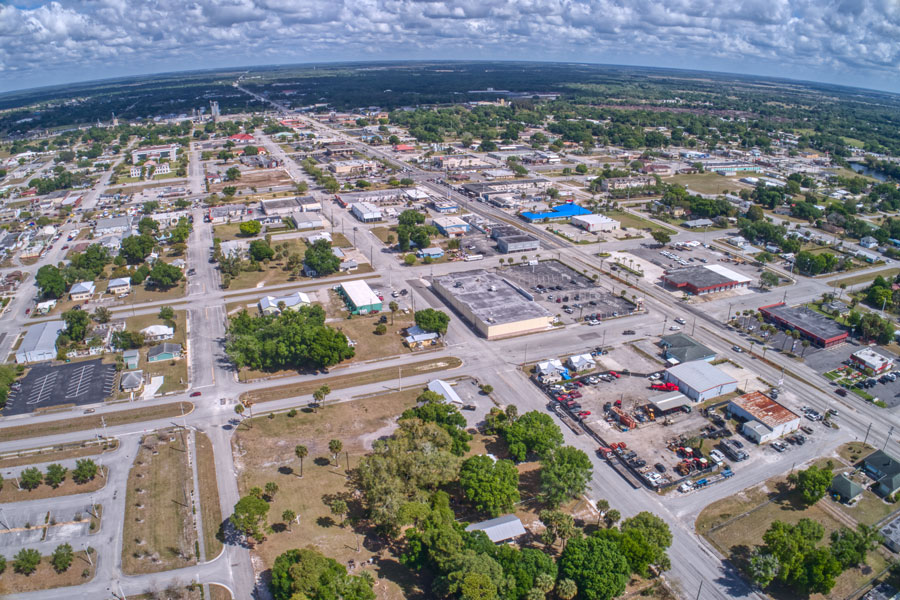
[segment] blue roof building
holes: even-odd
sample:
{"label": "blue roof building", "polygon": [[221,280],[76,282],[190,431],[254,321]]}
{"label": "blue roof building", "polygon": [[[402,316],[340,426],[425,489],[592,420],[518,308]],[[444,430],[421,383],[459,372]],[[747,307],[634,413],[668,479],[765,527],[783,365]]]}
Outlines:
{"label": "blue roof building", "polygon": [[566,203],[552,208],[551,210],[543,212],[523,212],[520,216],[531,223],[561,220],[565,220],[577,216],[592,214],[591,211],[573,203]]}

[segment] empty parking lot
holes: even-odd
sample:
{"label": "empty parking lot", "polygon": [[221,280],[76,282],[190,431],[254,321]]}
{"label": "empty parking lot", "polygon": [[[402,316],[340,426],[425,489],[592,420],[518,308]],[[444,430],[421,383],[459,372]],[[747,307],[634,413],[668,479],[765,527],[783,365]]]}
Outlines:
{"label": "empty parking lot", "polygon": [[32,367],[26,376],[21,381],[21,387],[10,392],[8,403],[2,413],[6,416],[26,413],[55,406],[89,404],[103,402],[112,392],[116,374],[115,365],[102,363],[101,358],[90,361],[66,364],[57,366],[43,365]]}

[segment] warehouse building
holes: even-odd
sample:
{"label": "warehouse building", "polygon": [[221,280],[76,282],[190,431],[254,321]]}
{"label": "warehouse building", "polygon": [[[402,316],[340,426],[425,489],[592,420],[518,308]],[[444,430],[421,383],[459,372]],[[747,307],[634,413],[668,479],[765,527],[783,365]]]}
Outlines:
{"label": "warehouse building", "polygon": [[799,429],[801,420],[800,416],[766,395],[757,391],[745,394],[731,401],[729,405],[729,410],[732,416],[744,421],[742,428],[743,434],[758,444],[762,444],[776,439]]}
{"label": "warehouse building", "polygon": [[351,312],[354,314],[366,314],[382,310],[382,300],[374,293],[366,282],[362,280],[343,282],[338,289],[347,302]]}
{"label": "warehouse building", "polygon": [[834,321],[825,316],[805,307],[790,307],[782,302],[761,307],[759,310],[765,319],[783,328],[799,331],[802,335],[818,346],[828,348],[847,341],[849,333]]}
{"label": "warehouse building", "polygon": [[735,391],[737,387],[737,381],[729,375],[704,360],[698,360],[679,364],[666,370],[665,380],[676,384],[681,392],[696,402],[702,402]]}
{"label": "warehouse building", "polygon": [[530,223],[537,223],[569,220],[577,216],[591,215],[591,211],[573,203],[566,203],[552,208],[548,211],[536,212],[523,212],[519,215]]}
{"label": "warehouse building", "polygon": [[269,216],[277,216],[286,217],[296,211],[301,210],[301,205],[297,197],[287,197],[281,198],[263,200],[259,203],[263,214]]}
{"label": "warehouse building", "polygon": [[615,231],[620,229],[620,223],[613,219],[604,215],[591,214],[572,217],[571,224],[582,228],[589,232],[608,232]]}
{"label": "warehouse building", "polygon": [[42,323],[29,327],[20,346],[16,351],[16,362],[20,364],[30,362],[46,361],[55,359],[57,354],[56,341],[58,337],[66,328],[65,322],[60,320]]}
{"label": "warehouse building", "polygon": [[661,278],[666,285],[679,289],[694,295],[702,295],[730,290],[749,286],[752,279],[720,265],[701,265],[672,270],[664,274]]}
{"label": "warehouse building", "polygon": [[449,237],[459,237],[469,232],[469,224],[458,217],[454,216],[444,216],[442,217],[433,218],[433,224],[438,230],[442,234]]}
{"label": "warehouse building", "polygon": [[492,272],[481,269],[473,271],[453,273],[436,277],[432,281],[434,291],[450,306],[472,325],[476,331],[488,339],[494,339],[545,330],[551,326],[553,315],[534,300],[530,293]]}
{"label": "warehouse building", "polygon": [[358,202],[351,205],[351,212],[358,220],[364,223],[380,221],[383,219],[382,214],[378,208],[367,202]]}
{"label": "warehouse building", "polygon": [[539,239],[531,235],[525,234],[516,234],[518,235],[505,236],[497,238],[497,245],[500,252],[505,254],[517,252],[527,252],[540,250],[540,243]]}

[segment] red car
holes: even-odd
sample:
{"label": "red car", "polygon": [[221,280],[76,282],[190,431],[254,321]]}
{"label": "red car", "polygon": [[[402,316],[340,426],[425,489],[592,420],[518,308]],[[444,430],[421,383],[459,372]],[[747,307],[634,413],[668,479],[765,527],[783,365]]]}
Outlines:
{"label": "red car", "polygon": [[610,371],[609,374],[617,379],[620,378],[620,375],[614,371]]}
{"label": "red car", "polygon": [[195,391],[190,394],[190,397],[197,397],[201,396],[201,392],[199,391]]}

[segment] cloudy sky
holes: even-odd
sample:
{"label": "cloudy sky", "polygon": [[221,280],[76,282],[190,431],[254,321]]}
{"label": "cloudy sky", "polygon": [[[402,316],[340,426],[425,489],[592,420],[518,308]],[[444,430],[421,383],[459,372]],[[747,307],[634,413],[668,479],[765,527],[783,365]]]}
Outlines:
{"label": "cloudy sky", "polygon": [[192,0],[0,0],[0,91],[125,75],[220,67],[353,60],[410,59],[503,59],[552,60],[676,67],[790,77],[900,92],[900,0]]}

